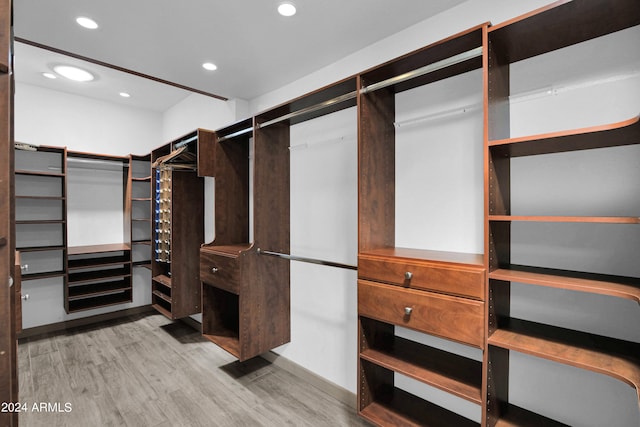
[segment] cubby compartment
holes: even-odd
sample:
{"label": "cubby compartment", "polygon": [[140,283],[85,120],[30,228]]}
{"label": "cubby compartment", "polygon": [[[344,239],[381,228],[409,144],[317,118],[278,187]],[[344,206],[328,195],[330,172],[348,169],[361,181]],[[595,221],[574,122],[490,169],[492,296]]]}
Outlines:
{"label": "cubby compartment", "polygon": [[67,264],[67,274],[65,290],[65,310],[70,313],[111,305],[120,304],[132,301],[132,281],[130,248],[123,244],[102,245],[70,247],[68,251]]}
{"label": "cubby compartment", "polygon": [[243,360],[242,346],[241,344],[244,337],[241,337],[240,320],[240,296],[235,294],[205,283],[203,286],[203,313],[208,314],[203,317],[202,330],[203,336],[219,346],[239,359]]}

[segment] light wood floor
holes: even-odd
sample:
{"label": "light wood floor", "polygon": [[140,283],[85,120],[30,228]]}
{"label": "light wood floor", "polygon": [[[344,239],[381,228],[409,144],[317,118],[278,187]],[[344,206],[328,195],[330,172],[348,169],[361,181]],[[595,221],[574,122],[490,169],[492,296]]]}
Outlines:
{"label": "light wood floor", "polygon": [[[122,426],[141,427],[212,426],[368,426],[356,416],[353,409],[280,368],[260,358],[241,363],[216,346],[202,338],[199,333],[181,322],[172,322],[159,315],[149,314],[36,338],[20,340],[19,352],[20,399],[28,405],[28,412],[20,414],[20,427],[45,426],[79,426],[83,427]],[[33,412],[33,403],[50,403],[49,412]],[[66,403],[71,403],[71,412],[64,412]]]}

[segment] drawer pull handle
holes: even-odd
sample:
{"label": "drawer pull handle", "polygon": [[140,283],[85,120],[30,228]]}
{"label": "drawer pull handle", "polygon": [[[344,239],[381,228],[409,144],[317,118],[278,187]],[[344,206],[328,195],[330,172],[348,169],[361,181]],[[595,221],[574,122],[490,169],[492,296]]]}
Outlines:
{"label": "drawer pull handle", "polygon": [[217,273],[219,269],[217,267],[213,267],[211,270],[211,272],[215,274],[216,273]]}
{"label": "drawer pull handle", "polygon": [[25,301],[28,300],[29,300],[30,297],[29,294],[25,294],[21,296],[21,299]]}
{"label": "drawer pull handle", "polygon": [[412,272],[407,271],[407,272],[404,273],[404,276],[406,280],[411,280],[413,276]]}
{"label": "drawer pull handle", "polygon": [[404,311],[405,316],[409,317],[411,314],[413,309],[411,308],[413,307],[406,307],[405,306]]}

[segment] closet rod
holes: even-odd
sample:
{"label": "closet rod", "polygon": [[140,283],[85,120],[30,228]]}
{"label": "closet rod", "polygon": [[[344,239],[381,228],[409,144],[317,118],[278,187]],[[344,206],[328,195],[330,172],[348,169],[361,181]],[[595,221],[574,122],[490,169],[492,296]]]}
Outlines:
{"label": "closet rod", "polygon": [[483,50],[482,45],[478,47],[470,50],[433,63],[397,76],[369,85],[360,89],[360,93],[363,94],[370,92],[396,84],[440,70],[450,66],[455,65],[468,60],[482,55]]}
{"label": "closet rod", "polygon": [[175,144],[173,149],[177,149],[182,147],[183,146],[187,145],[191,142],[197,140],[198,136],[196,135],[192,137],[188,139],[187,139]]}
{"label": "closet rod", "polygon": [[247,127],[249,128],[242,129],[233,133],[218,138],[218,142],[220,142],[248,133],[253,131],[253,127]]}
{"label": "closet rod", "polygon": [[259,247],[256,252],[260,255],[265,255],[283,258],[285,259],[310,263],[328,266],[353,270],[357,270],[357,266],[350,265],[346,264],[323,260],[305,257],[297,256],[275,252],[263,250],[262,251]]}
{"label": "closet rod", "polygon": [[318,111],[335,104],[355,98],[357,95],[357,91],[353,91],[348,93],[308,107],[287,114],[279,117],[256,125],[259,129],[286,120],[302,115]]}

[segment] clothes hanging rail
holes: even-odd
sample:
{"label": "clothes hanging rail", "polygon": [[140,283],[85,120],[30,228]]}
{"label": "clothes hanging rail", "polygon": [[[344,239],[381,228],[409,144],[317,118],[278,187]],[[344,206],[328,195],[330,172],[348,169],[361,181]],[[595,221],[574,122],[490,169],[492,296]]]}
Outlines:
{"label": "clothes hanging rail", "polygon": [[190,142],[195,141],[197,140],[198,136],[199,135],[195,135],[192,137],[174,144],[174,149],[178,149],[189,144]]}
{"label": "clothes hanging rail", "polygon": [[360,94],[364,94],[396,84],[440,70],[466,61],[482,55],[483,50],[482,46],[470,50],[433,63],[397,76],[369,85],[360,89]]}
{"label": "clothes hanging rail", "polygon": [[247,127],[249,128],[242,129],[240,130],[227,135],[221,136],[223,137],[218,138],[218,142],[220,142],[231,139],[244,134],[249,133],[253,131],[253,127]]}
{"label": "clothes hanging rail", "polygon": [[353,91],[348,93],[347,93],[328,100],[302,109],[293,112],[265,122],[256,124],[257,128],[261,128],[293,118],[306,114],[312,113],[323,109],[336,104],[355,98],[357,95],[357,91]]}
{"label": "clothes hanging rail", "polygon": [[298,256],[276,252],[268,251],[258,248],[256,252],[260,255],[264,255],[277,257],[295,261],[305,262],[310,263],[328,266],[347,269],[352,270],[357,270],[357,266],[335,262],[305,257]]}

